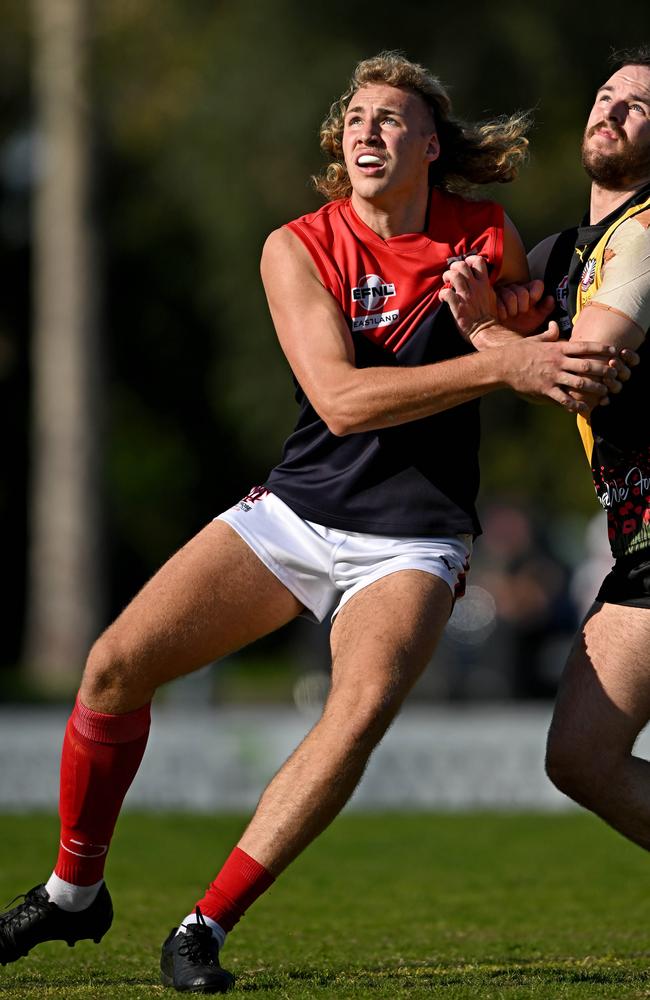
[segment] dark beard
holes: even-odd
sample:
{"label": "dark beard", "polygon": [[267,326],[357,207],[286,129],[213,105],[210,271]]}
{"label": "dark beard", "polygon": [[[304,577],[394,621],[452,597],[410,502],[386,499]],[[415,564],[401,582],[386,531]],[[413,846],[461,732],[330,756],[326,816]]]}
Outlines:
{"label": "dark beard", "polygon": [[[586,131],[582,149],[582,164],[589,177],[601,187],[607,190],[624,190],[645,179],[650,173],[650,148],[646,145],[632,146],[619,128],[603,122]],[[586,140],[604,125],[621,138],[622,148],[617,152],[608,155],[588,150],[586,146]]]}

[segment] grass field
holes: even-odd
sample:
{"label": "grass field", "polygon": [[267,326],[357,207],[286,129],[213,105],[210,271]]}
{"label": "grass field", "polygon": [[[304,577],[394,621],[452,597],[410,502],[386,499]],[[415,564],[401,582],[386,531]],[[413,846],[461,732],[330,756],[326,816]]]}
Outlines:
{"label": "grass field", "polygon": [[[237,975],[236,996],[288,998],[485,998],[491,1000],[522,998],[650,998],[650,899],[647,857],[588,815],[349,815],[343,816],[251,910],[227,942],[223,964]],[[0,998],[82,1000],[166,997],[177,995],[158,984],[158,950],[167,931],[189,908],[234,841],[243,823],[236,818],[126,814],[121,820],[107,873],[117,915],[113,928],[99,947],[84,941],[71,950],[63,943],[49,943],[14,965],[0,969]],[[53,817],[0,817],[0,899],[3,903],[49,874],[57,829]]]}

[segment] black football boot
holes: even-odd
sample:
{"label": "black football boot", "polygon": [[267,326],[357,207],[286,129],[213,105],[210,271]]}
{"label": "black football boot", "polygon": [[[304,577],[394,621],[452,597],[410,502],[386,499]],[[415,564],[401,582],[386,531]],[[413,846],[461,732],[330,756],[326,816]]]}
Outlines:
{"label": "black football boot", "polygon": [[178,928],[173,928],[162,946],[161,965],[161,980],[163,985],[173,987],[180,992],[190,992],[207,994],[224,993],[234,985],[234,976],[219,965],[219,947],[198,906],[196,909],[197,923],[186,925],[185,933],[177,933]]}
{"label": "black football boot", "polygon": [[97,944],[112,925],[113,909],[110,895],[104,883],[90,906],[78,912],[67,911],[50,901],[45,885],[41,884],[28,891],[18,905],[0,915],[0,965],[6,965],[26,955],[36,945],[49,940],[64,940],[72,947],[78,940],[91,939]]}

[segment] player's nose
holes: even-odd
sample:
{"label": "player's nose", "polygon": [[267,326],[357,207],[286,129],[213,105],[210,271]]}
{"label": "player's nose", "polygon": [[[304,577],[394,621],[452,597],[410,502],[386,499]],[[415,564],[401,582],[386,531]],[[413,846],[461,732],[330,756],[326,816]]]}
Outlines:
{"label": "player's nose", "polygon": [[366,145],[376,143],[380,141],[380,132],[378,123],[370,119],[364,126],[359,137],[361,142]]}
{"label": "player's nose", "polygon": [[628,110],[626,102],[622,100],[613,100],[607,110],[607,119],[619,124],[623,122],[627,116]]}

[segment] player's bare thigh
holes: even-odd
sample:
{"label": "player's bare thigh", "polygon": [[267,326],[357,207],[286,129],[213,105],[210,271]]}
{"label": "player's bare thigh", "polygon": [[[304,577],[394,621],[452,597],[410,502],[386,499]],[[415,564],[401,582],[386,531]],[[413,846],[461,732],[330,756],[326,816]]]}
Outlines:
{"label": "player's bare thigh", "polygon": [[332,630],[332,687],[330,702],[349,703],[350,711],[358,710],[359,706],[398,706],[428,663],[451,613],[452,597],[449,587],[441,578],[419,570],[404,570],[386,576],[360,591],[344,605],[335,620]]}
{"label": "player's bare thigh", "polygon": [[549,755],[561,756],[570,753],[581,754],[629,753],[638,734],[650,718],[650,609],[630,607],[606,603],[594,605],[575,641],[560,685],[549,742]]}
{"label": "player's bare thigh", "polygon": [[190,672],[229,653],[274,630],[296,617],[303,610],[300,602],[260,561],[245,542],[225,523],[217,520],[210,523],[173,556],[151,579],[98,641],[91,652],[80,693],[83,702],[97,711],[124,712],[143,704],[160,684]]}

